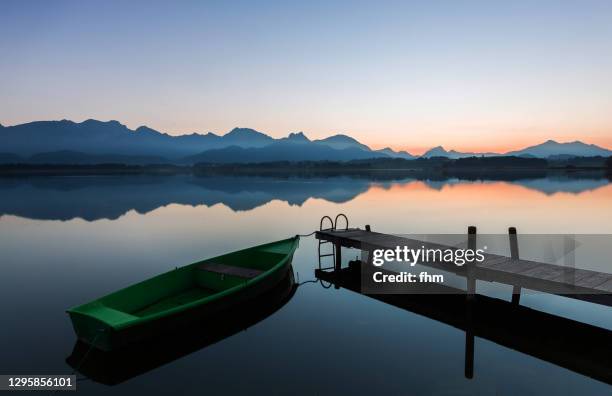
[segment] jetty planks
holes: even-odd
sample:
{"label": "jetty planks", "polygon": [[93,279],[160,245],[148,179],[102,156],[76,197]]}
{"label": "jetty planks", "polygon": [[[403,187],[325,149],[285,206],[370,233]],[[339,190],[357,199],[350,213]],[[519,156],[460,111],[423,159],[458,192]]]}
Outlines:
{"label": "jetty planks", "polygon": [[[444,263],[429,262],[420,264],[426,266],[452,272],[466,277],[501,283],[542,292],[561,295],[605,305],[612,306],[612,274],[568,267],[545,263],[508,257],[492,254],[486,254],[483,262],[460,266]],[[324,230],[316,232],[316,239],[329,241],[339,246],[369,251],[377,249],[393,249],[397,246],[406,246],[410,248],[441,249],[458,248],[454,246],[444,245],[394,235],[364,230],[356,228],[345,230]]]}

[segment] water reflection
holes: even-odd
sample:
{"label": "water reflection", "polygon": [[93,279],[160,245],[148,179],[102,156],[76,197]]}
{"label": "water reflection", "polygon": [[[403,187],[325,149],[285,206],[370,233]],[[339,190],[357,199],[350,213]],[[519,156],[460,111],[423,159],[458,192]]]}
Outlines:
{"label": "water reflection", "polygon": [[298,286],[294,281],[293,269],[291,268],[283,280],[274,288],[252,300],[237,307],[199,321],[187,328],[178,329],[173,332],[118,351],[104,352],[77,341],[71,354],[66,361],[74,370],[94,381],[108,385],[115,385],[171,362],[221,341],[262,321],[282,308],[293,296]]}
{"label": "water reflection", "polygon": [[[323,214],[347,213],[353,227],[371,224],[375,231],[400,234],[465,233],[467,225],[476,224],[479,233],[500,233],[515,225],[520,235],[530,233],[612,233],[612,184],[588,192],[547,194],[507,181],[462,181],[443,183],[440,190],[432,189],[429,180],[398,179],[321,178],[293,178],[303,184],[316,179],[326,182],[327,190],[337,187],[345,179],[347,184],[361,182],[364,190],[344,204],[323,198],[309,198],[300,206],[276,199],[253,210],[235,211],[224,205],[172,204],[141,214],[133,210],[113,221],[40,221],[5,215],[0,220],[1,275],[0,280],[0,312],[9,319],[2,323],[0,371],[7,373],[71,373],[64,359],[74,346],[74,335],[65,309],[190,262],[316,229]],[[110,373],[107,382],[124,382],[111,388],[92,381],[79,382],[80,393],[93,394],[189,394],[203,391],[213,394],[279,393],[312,394],[498,394],[569,394],[610,395],[609,385],[476,336],[473,380],[463,377],[465,331],[343,289],[324,289],[313,283],[304,285],[280,310],[256,325],[213,344],[191,345],[184,354],[174,359],[167,354],[155,364],[138,366],[143,375],[134,372]],[[592,304],[539,294],[524,294],[520,304],[612,330],[610,310]],[[71,209],[60,200],[79,191],[57,191],[57,196],[31,186],[35,179],[23,179],[11,188],[28,188],[40,198],[16,193],[9,198],[14,208],[29,208],[28,200],[36,198],[41,205],[66,208],[79,217],[91,212],[92,202],[70,201]],[[316,239],[303,238],[293,260],[297,280],[310,280],[316,261]],[[104,211],[120,202],[107,185],[112,178],[91,177],[87,189],[95,189],[102,196],[88,195]],[[194,178],[185,177],[180,184],[162,176],[159,194],[180,194]],[[140,200],[149,202],[147,195],[137,191],[121,209],[127,210]],[[4,207],[8,200],[5,188],[0,193],[0,206]],[[246,190],[246,178],[227,178],[240,181],[239,189]],[[267,182],[285,183],[285,178],[266,178]],[[206,194],[195,184],[196,199]],[[126,177],[132,185],[146,178]],[[566,334],[567,343],[573,342],[572,334]],[[347,252],[344,256],[348,261],[355,258]]]}
{"label": "water reflection", "polygon": [[411,173],[409,177],[403,174],[383,172],[365,175],[331,176],[316,175],[283,177],[275,176],[200,176],[184,175],[162,176],[145,175],[141,176],[73,176],[17,178],[0,178],[0,215],[10,215],[39,220],[67,220],[79,218],[89,221],[101,219],[116,219],[132,210],[143,214],[171,204],[211,207],[220,203],[234,211],[249,211],[276,200],[286,202],[291,205],[302,206],[309,198],[321,199],[334,203],[348,202],[363,194],[379,189],[387,190],[397,186],[423,186],[434,191],[459,185],[479,187],[490,183],[501,183],[511,186],[521,187],[548,195],[560,193],[580,194],[599,189],[609,184],[609,180],[599,174],[565,173],[551,176],[532,173],[469,174],[457,176],[426,173]]}
{"label": "water reflection", "polygon": [[317,276],[323,287],[334,285],[404,310],[408,313],[414,313],[461,330],[465,332],[464,371],[465,378],[472,379],[476,375],[474,371],[475,336],[502,346],[545,361],[612,385],[612,359],[608,352],[612,347],[612,331],[588,324],[579,322],[519,305],[512,302],[479,294],[468,300],[463,291],[442,285],[427,285],[427,294],[362,294],[360,270],[358,264],[335,271],[316,271]]}

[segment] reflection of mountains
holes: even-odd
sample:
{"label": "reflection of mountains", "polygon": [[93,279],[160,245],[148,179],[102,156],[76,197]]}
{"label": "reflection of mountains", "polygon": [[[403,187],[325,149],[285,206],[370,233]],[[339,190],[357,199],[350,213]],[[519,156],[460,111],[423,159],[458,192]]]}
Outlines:
{"label": "reflection of mountains", "polygon": [[17,179],[0,179],[0,214],[7,214],[36,219],[68,220],[74,218],[82,218],[89,221],[105,218],[116,219],[130,210],[145,213],[169,204],[198,205],[212,206],[218,204],[223,204],[235,211],[250,210],[276,199],[285,201],[292,205],[301,205],[309,198],[320,198],[339,203],[345,202],[368,190],[370,182],[364,179],[336,178],[332,180],[321,178],[302,179],[294,178],[283,179],[259,177],[196,177],[180,175],[176,176],[146,176],[72,177],[56,177]]}
{"label": "reflection of mountains", "polygon": [[566,176],[558,176],[532,180],[524,179],[516,183],[531,189],[537,190],[549,195],[559,192],[573,193],[576,194],[597,189],[608,184],[610,180],[603,178],[573,178]]}
{"label": "reflection of mountains", "polygon": [[[98,219],[116,219],[132,209],[142,214],[170,204],[213,206],[220,203],[235,211],[251,210],[274,200],[281,200],[293,205],[302,205],[308,198],[318,198],[337,203],[346,202],[367,191],[373,185],[387,187],[394,183],[408,183],[420,180],[434,190],[450,184],[469,183],[472,178],[451,178],[441,175],[411,173],[409,178],[405,174],[379,173],[378,174],[343,176],[276,177],[254,176],[249,177],[235,176],[222,176],[200,177],[185,175],[159,176],[155,175],[125,176],[96,176],[12,178],[0,178],[0,215],[14,215],[34,219],[65,220],[80,218],[90,221]],[[506,176],[496,178],[548,194],[559,192],[579,193],[596,189],[610,183],[607,179],[596,177],[580,177],[568,175],[529,178],[524,175]]]}
{"label": "reflection of mountains", "polygon": [[499,178],[483,179],[463,178],[429,179],[424,181],[431,189],[441,190],[445,185],[462,184],[470,181],[474,182],[478,181],[487,182],[494,182],[501,181],[522,186],[531,190],[534,190],[548,195],[552,195],[558,193],[568,193],[577,194],[598,189],[610,183],[608,179],[601,177],[579,177],[567,175],[558,175],[554,176],[550,176],[534,178]]}

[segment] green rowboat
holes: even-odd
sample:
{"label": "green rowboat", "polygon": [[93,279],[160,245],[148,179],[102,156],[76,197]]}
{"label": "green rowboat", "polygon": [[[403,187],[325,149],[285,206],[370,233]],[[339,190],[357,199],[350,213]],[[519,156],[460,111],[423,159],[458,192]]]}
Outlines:
{"label": "green rowboat", "polygon": [[82,341],[101,350],[108,351],[120,348],[132,343],[147,339],[199,320],[206,315],[218,313],[252,299],[276,286],[286,276],[299,241],[299,237],[290,238],[234,252],[180,267],[74,308],[68,310],[77,337]]}
{"label": "green rowboat", "polygon": [[107,385],[116,385],[203,349],[245,330],[265,320],[283,307],[294,295],[298,286],[295,282],[292,267],[284,278],[274,287],[258,296],[235,307],[212,315],[208,315],[194,323],[143,341],[131,344],[123,348],[111,351],[102,351],[80,341],[76,342],[70,355],[65,360],[75,371],[93,381]]}

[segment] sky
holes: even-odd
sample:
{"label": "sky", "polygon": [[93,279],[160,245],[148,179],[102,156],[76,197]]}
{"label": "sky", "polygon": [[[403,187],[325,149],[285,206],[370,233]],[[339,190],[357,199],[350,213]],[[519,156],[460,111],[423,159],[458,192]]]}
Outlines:
{"label": "sky", "polygon": [[582,140],[612,149],[612,0],[548,1],[539,0],[521,1],[307,1],[290,2],[230,1],[14,1],[0,0],[0,124],[11,125],[38,120],[118,120],[131,128],[145,125],[174,135],[210,131],[222,134],[235,127],[252,127],[277,138],[301,130],[312,139],[345,132],[376,149],[388,146],[418,154],[436,145],[463,151],[507,151],[553,139],[560,141]]}

